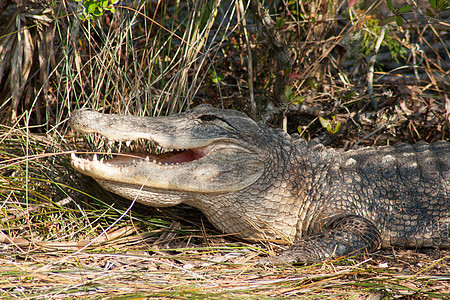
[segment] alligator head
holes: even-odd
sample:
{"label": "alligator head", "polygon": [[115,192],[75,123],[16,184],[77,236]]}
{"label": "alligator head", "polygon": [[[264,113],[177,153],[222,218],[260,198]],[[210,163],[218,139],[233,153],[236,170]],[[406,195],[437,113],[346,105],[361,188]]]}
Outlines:
{"label": "alligator head", "polygon": [[[102,114],[90,109],[77,110],[71,117],[69,123],[73,130],[83,133],[100,135],[111,141],[125,142],[128,149],[133,148],[133,144],[143,145],[140,150],[117,153],[114,158],[107,160],[100,158],[96,153],[91,159],[72,156],[72,166],[80,172],[92,177],[106,189],[130,199],[134,199],[147,205],[158,207],[172,206],[191,198],[197,193],[224,193],[240,190],[254,183],[264,171],[264,147],[259,143],[258,134],[260,127],[244,114],[237,111],[215,109],[208,105],[202,105],[188,112],[172,116],[151,118],[144,117]],[[148,153],[142,149],[150,149]]]}
{"label": "alligator head", "polygon": [[157,207],[166,207],[184,203],[200,209],[214,226],[220,230],[249,240],[276,239],[280,238],[293,240],[296,234],[301,200],[297,187],[302,185],[301,176],[297,175],[293,181],[282,180],[289,177],[288,166],[295,153],[291,140],[283,131],[260,125],[239,111],[216,109],[208,105],[201,105],[187,112],[171,116],[157,117],[144,117],[102,114],[89,109],[79,110],[72,114],[69,124],[75,131],[88,134],[100,135],[111,141],[123,142],[129,150],[114,154],[111,160],[94,155],[90,158],[82,158],[78,155],[72,154],[72,166],[80,172],[92,177],[105,189],[129,199],[133,199],[146,205]]}

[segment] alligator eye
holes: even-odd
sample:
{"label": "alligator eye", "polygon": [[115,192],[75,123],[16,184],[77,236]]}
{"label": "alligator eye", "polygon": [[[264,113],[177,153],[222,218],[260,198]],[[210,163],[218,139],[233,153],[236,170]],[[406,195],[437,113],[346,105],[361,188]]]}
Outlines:
{"label": "alligator eye", "polygon": [[226,120],[218,116],[210,114],[206,114],[198,117],[198,119],[202,122],[213,124],[227,130],[231,131],[235,131],[235,130],[231,124]]}
{"label": "alligator eye", "polygon": [[216,117],[218,116],[212,115],[203,115],[199,117],[200,120],[204,122],[210,122],[220,118]]}

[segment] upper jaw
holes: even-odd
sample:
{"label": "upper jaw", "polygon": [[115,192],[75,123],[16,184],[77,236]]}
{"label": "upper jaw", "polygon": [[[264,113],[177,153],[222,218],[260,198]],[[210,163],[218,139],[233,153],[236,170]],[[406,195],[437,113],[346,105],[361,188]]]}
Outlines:
{"label": "upper jaw", "polygon": [[[219,157],[219,160],[224,160],[233,159],[232,155],[226,155],[234,151],[252,153],[242,146],[228,140],[212,140],[209,145],[206,142],[196,143],[194,148],[185,147],[180,143],[163,144],[167,139],[162,138],[155,141],[148,136],[147,139],[139,138],[135,140],[126,140],[126,142],[120,141],[131,136],[122,136],[120,131],[113,136],[119,141],[109,140],[107,143],[103,143],[103,149],[96,152],[89,158],[83,158],[74,153],[71,155],[72,166],[79,171],[94,178],[105,177],[113,178],[116,167],[121,169],[130,167],[139,168],[149,168],[155,171],[170,167],[181,167],[185,164],[195,162],[213,153],[222,151],[223,155],[214,155],[213,160]],[[81,132],[87,132],[97,140],[102,148],[101,138],[106,142],[103,130],[86,130],[82,129]],[[110,132],[107,128],[105,132]],[[74,126],[74,129],[80,129]],[[190,145],[195,144],[191,142]]]}
{"label": "upper jaw", "polygon": [[[239,141],[219,134],[215,135],[210,133],[210,137],[200,129],[196,130],[196,125],[192,118],[185,114],[165,117],[144,117],[117,115],[113,114],[109,115],[100,113],[91,109],[81,109],[73,113],[68,123],[75,132],[90,134],[97,138],[102,136],[103,140],[99,139],[97,144],[101,147],[103,143],[104,152],[97,152],[101,154],[123,153],[115,161],[119,164],[120,160],[128,162],[135,160],[165,164],[180,163],[201,158],[207,155],[208,151],[217,149],[223,146],[237,148],[241,151],[251,151],[246,144]],[[178,155],[182,152],[186,155]],[[190,150],[188,154],[185,150]]]}
{"label": "upper jaw", "polygon": [[155,167],[162,166],[177,166],[200,159],[209,153],[211,146],[206,146],[189,149],[171,148],[162,147],[156,143],[150,140],[145,140],[140,139],[136,141],[118,142],[109,141],[105,149],[93,153],[92,158],[82,158],[73,153],[71,157],[73,167],[84,173],[91,176],[96,174],[86,173],[89,164],[96,164],[105,167],[123,167],[136,166],[140,164],[151,164]]}
{"label": "upper jaw", "polygon": [[137,141],[141,141],[150,142],[152,146],[159,147],[169,150],[173,150],[190,149],[204,147],[216,141],[221,139],[221,137],[213,138],[205,138],[201,134],[193,135],[195,124],[192,119],[187,117],[182,114],[172,116],[150,117],[145,117],[121,115],[112,114],[108,115],[100,113],[91,109],[82,109],[74,112],[69,120],[69,124],[72,129],[78,133],[97,134],[108,140],[109,143],[120,142],[125,142],[127,145]]}

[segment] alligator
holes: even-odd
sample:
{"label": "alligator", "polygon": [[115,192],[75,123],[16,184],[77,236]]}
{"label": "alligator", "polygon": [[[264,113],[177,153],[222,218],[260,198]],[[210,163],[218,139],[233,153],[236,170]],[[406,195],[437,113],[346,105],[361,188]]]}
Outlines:
{"label": "alligator", "polygon": [[113,142],[124,142],[130,150],[119,153],[111,159],[100,159],[95,154],[91,159],[72,154],[72,165],[76,170],[93,178],[105,189],[124,197],[153,207],[166,207],[184,203],[199,209],[216,228],[223,232],[251,241],[272,241],[292,245],[275,256],[260,259],[264,263],[296,263],[322,261],[352,254],[393,247],[412,248],[430,247],[440,249],[450,249],[450,143],[441,141],[430,144],[423,142],[412,144],[398,143],[392,146],[368,147],[346,151],[332,149],[314,141],[306,141],[297,135],[289,135],[283,131],[256,122],[239,111],[213,108],[209,105],[201,105],[189,111],[171,116],[147,117],[102,114],[91,109],[81,109],[72,114],[69,124],[74,131],[89,134],[98,134]]}

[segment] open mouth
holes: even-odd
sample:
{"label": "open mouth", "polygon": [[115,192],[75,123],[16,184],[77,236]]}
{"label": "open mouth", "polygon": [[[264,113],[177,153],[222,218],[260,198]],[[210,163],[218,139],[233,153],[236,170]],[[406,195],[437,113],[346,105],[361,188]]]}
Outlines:
{"label": "open mouth", "polygon": [[106,143],[101,139],[94,137],[94,141],[97,141],[99,151],[93,154],[91,158],[81,158],[72,152],[72,161],[80,163],[97,162],[104,163],[110,166],[115,166],[120,167],[127,166],[139,163],[150,163],[161,166],[176,166],[195,161],[207,155],[209,146],[187,149],[174,149],[162,147],[150,140],[139,139],[134,141],[121,142],[115,141],[110,141]]}
{"label": "open mouth", "polygon": [[[111,141],[101,138],[101,134],[90,132],[82,139],[75,138],[75,143],[81,143],[75,148],[96,148],[98,152],[81,152],[73,153],[71,163],[72,167],[79,172],[91,177],[106,189],[130,199],[141,198],[146,204],[151,203],[155,206],[166,206],[179,200],[179,195],[164,200],[162,205],[160,198],[154,198],[155,194],[167,193],[167,191],[189,193],[219,193],[240,190],[254,183],[262,174],[264,170],[264,164],[262,160],[256,159],[252,151],[229,139],[189,139],[189,135],[178,137],[171,135],[165,136],[157,132],[152,136],[134,138],[130,141]],[[118,133],[114,135],[117,140],[137,133]]]}

